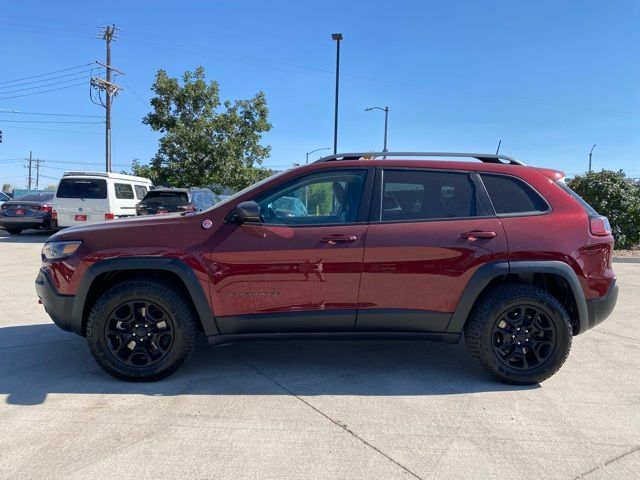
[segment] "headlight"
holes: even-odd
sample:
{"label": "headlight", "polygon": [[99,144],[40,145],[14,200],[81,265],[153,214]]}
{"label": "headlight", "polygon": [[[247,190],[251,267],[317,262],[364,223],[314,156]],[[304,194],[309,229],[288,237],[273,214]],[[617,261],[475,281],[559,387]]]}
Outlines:
{"label": "headlight", "polygon": [[42,256],[48,260],[59,260],[71,256],[80,246],[82,242],[78,241],[64,241],[60,242],[51,242],[45,243],[42,249]]}

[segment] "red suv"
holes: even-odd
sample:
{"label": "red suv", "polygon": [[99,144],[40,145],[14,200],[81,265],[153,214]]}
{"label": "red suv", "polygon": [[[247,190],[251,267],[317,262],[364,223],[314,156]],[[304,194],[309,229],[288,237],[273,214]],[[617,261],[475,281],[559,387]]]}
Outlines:
{"label": "red suv", "polygon": [[35,290],[57,326],[87,337],[94,358],[107,373],[124,380],[156,380],[173,373],[192,351],[201,331],[212,345],[242,340],[309,337],[412,338],[456,342],[463,336],[472,356],[492,375],[509,383],[526,384],[541,382],[559,370],[569,352],[573,336],[584,332],[609,316],[617,300],[616,278],[611,265],[613,239],[608,222],[565,185],[561,171],[526,166],[503,155],[436,153],[388,153],[340,154],[271,177],[228,198],[206,211],[129,219],[67,229],[52,236],[45,244]]}

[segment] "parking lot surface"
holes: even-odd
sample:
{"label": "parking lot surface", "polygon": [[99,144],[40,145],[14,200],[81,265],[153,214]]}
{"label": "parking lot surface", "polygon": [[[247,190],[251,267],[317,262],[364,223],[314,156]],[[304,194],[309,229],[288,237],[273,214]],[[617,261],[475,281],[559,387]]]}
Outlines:
{"label": "parking lot surface", "polygon": [[0,478],[128,479],[187,478],[290,479],[521,479],[599,479],[640,478],[640,264],[615,264],[621,294],[613,316],[590,332],[575,338],[569,360],[555,376],[537,387],[515,387],[498,383],[476,368],[462,346],[415,342],[279,342],[230,345],[213,349],[203,343],[188,363],[169,379],[156,383],[134,384],[114,380],[96,366],[83,338],[58,330],[38,303],[33,284],[39,265],[39,251],[47,234],[26,232],[15,238],[0,229]]}

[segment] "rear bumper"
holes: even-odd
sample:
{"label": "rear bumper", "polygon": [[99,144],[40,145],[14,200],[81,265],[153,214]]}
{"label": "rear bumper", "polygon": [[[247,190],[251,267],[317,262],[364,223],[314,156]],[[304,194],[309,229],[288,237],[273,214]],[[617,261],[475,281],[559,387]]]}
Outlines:
{"label": "rear bumper", "polygon": [[587,305],[588,319],[589,328],[592,328],[606,319],[610,315],[614,308],[617,301],[619,288],[614,280],[614,282],[609,289],[608,293],[603,297],[592,299],[586,301]]}
{"label": "rear bumper", "polygon": [[81,323],[77,325],[73,320],[73,315],[72,315],[75,296],[63,295],[58,292],[48,275],[41,269],[35,282],[36,293],[41,300],[46,312],[57,326],[66,331],[71,331],[80,335],[83,335]]}
{"label": "rear bumper", "polygon": [[0,217],[0,224],[6,228],[19,228],[23,229],[32,228],[49,228],[50,224],[50,219],[46,218],[22,217]]}

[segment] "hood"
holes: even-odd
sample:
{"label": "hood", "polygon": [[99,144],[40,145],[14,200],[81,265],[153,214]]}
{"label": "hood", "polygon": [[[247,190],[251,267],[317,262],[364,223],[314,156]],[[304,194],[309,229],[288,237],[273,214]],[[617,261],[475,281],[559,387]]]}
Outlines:
{"label": "hood", "polygon": [[103,233],[107,231],[114,233],[120,232],[126,235],[128,231],[132,231],[138,228],[149,229],[155,229],[156,227],[171,228],[170,224],[183,223],[187,217],[192,219],[193,215],[186,215],[182,213],[175,213],[158,216],[143,216],[127,218],[71,227],[59,231],[50,237],[48,241],[58,240],[79,240],[88,235]]}

